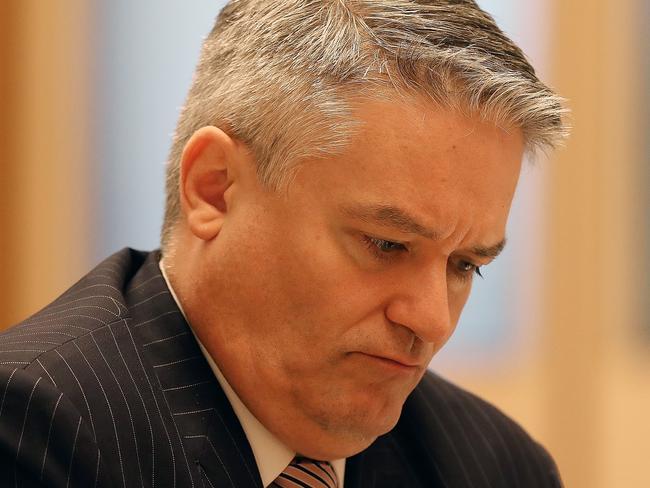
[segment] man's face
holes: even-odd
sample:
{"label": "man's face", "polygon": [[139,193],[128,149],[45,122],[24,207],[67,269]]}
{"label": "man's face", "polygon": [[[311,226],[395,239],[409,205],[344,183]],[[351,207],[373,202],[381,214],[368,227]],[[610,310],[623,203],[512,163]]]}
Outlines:
{"label": "man's face", "polygon": [[265,191],[255,180],[252,160],[229,190],[231,201],[218,236],[204,246],[200,269],[195,272],[189,316],[201,339],[232,386],[253,414],[286,444],[302,454],[324,460],[356,454],[396,424],[406,398],[420,380],[433,354],[442,347],[453,331],[469,293],[476,266],[487,264],[504,239],[506,220],[520,170],[523,146],[521,133],[425,104],[399,105],[380,101],[361,105],[354,115],[364,123],[342,155],[304,163],[286,193]]}

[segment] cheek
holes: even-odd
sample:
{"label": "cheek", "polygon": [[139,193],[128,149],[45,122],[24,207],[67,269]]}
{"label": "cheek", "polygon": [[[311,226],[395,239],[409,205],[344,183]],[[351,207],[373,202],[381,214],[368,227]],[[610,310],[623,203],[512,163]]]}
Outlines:
{"label": "cheek", "polygon": [[350,259],[331,238],[306,231],[297,238],[291,241],[282,253],[275,257],[276,263],[274,267],[280,274],[277,282],[279,294],[290,298],[289,303],[292,310],[298,316],[318,314],[322,317],[343,316],[338,319],[354,320],[354,309],[358,291],[363,289],[363,284],[359,273]]}
{"label": "cheek", "polygon": [[449,290],[449,308],[450,320],[452,327],[452,333],[456,326],[462,311],[469,297],[471,290],[471,284],[464,285],[455,290]]}
{"label": "cheek", "polygon": [[238,302],[233,306],[246,316],[244,326],[250,339],[260,346],[265,343],[274,347],[312,347],[313,343],[330,344],[335,348],[342,342],[341,336],[370,313],[376,305],[369,290],[367,280],[357,266],[327,230],[324,224],[316,219],[302,219],[298,226],[289,216],[286,220],[257,221],[254,226],[238,229],[228,248],[230,292]]}
{"label": "cheek", "polygon": [[263,237],[240,239],[236,250],[229,254],[228,294],[236,301],[231,308],[239,310],[244,318],[244,326],[250,335],[270,345],[287,347],[303,345],[328,333],[336,321],[338,306],[341,302],[341,279],[345,280],[344,271],[337,265],[336,258],[322,246],[322,241],[310,242],[306,239],[302,240],[295,232],[282,234],[275,229],[262,229],[258,227],[255,234],[248,232],[248,236],[258,235]]}

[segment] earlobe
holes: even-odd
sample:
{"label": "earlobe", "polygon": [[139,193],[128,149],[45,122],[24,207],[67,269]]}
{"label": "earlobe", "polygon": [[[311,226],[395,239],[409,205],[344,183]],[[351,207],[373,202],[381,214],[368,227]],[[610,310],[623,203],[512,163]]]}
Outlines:
{"label": "earlobe", "polygon": [[195,210],[188,215],[187,220],[188,226],[193,235],[205,241],[213,240],[218,235],[223,223],[223,219],[217,213],[203,210]]}
{"label": "earlobe", "polygon": [[234,170],[233,163],[236,156],[236,144],[229,135],[215,127],[204,127],[196,131],[185,146],[181,160],[180,195],[181,205],[190,232],[200,239],[207,241],[215,238],[219,233],[228,212],[228,207],[225,193],[232,184]]}

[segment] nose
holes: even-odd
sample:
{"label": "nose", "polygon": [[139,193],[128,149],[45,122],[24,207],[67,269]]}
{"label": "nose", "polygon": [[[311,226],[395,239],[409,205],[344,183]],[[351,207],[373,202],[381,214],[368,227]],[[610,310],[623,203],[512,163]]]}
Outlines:
{"label": "nose", "polygon": [[395,294],[387,306],[385,312],[387,319],[409,329],[425,343],[432,343],[438,348],[447,340],[453,329],[450,312],[446,270],[426,268],[408,276],[396,283]]}

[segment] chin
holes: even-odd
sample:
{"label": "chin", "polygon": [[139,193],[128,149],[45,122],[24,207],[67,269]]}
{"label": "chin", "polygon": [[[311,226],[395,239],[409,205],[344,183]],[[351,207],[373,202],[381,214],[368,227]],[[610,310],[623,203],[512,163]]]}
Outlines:
{"label": "chin", "polygon": [[369,391],[362,395],[358,403],[352,407],[356,410],[356,415],[351,415],[351,419],[356,417],[357,424],[359,428],[373,434],[376,437],[384,434],[391,430],[395,426],[399,419],[406,396],[399,392],[382,392],[380,393]]}
{"label": "chin", "polygon": [[336,415],[329,414],[320,418],[318,422],[321,432],[317,451],[313,453],[315,459],[324,459],[329,460],[349,457],[359,453],[371,445],[377,438],[393,429],[398,422],[401,412],[401,405],[384,405],[382,409],[365,403],[365,408],[359,408],[359,406],[346,412],[340,412]]}
{"label": "chin", "polygon": [[377,438],[393,429],[396,424],[399,417],[393,419],[387,420],[381,424],[349,427],[344,431],[330,432],[325,436],[326,440],[319,445],[316,459],[330,460],[350,457],[359,453],[369,447]]}
{"label": "chin", "polygon": [[[355,384],[353,389],[342,389],[317,398],[311,395],[297,397],[298,402],[293,406],[301,413],[294,422],[285,423],[285,442],[300,454],[316,459],[329,460],[344,458],[355,455],[367,448],[379,437],[393,429],[400,418],[402,407],[407,395],[403,388],[398,389],[376,388],[359,388]],[[303,427],[295,429],[299,423]]]}
{"label": "chin", "polygon": [[345,458],[353,456],[359,453],[367,448],[375,441],[378,436],[353,436],[348,435],[342,436],[338,435],[334,436],[330,434],[322,437],[316,448],[306,447],[302,449],[295,449],[302,455],[313,459],[322,460],[332,460]]}

